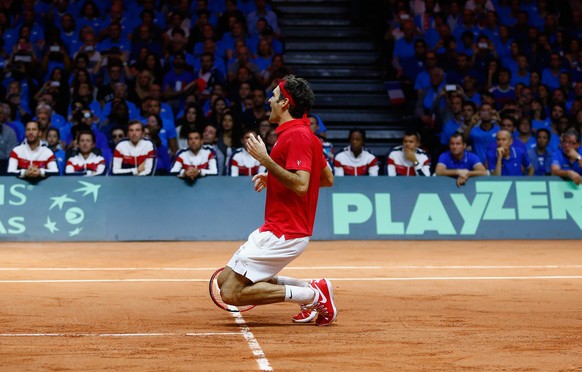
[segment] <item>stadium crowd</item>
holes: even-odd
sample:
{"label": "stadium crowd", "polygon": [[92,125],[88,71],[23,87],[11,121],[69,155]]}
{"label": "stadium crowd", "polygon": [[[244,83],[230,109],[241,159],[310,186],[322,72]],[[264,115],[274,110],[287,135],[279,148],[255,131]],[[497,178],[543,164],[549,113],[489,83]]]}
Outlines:
{"label": "stadium crowd", "polygon": [[[422,171],[422,162],[430,162],[430,173],[466,178],[466,171],[496,175],[559,175],[580,182],[581,164],[580,133],[582,129],[582,55],[580,44],[582,37],[582,2],[575,1],[551,3],[546,0],[472,0],[462,1],[412,0],[408,1],[388,0],[389,5],[384,39],[389,50],[388,77],[400,81],[411,111],[418,120],[413,132],[405,135],[402,147],[394,148],[387,160],[387,173],[391,175],[391,167],[396,164],[396,173],[403,175],[428,175],[426,169]],[[407,145],[407,137],[416,136],[417,145],[416,156],[401,156]]]}
{"label": "stadium crowd", "polygon": [[[101,175],[174,175],[188,179],[209,175],[253,175],[261,166],[244,149],[245,135],[260,135],[269,148],[276,142],[276,130],[268,123],[268,95],[284,76],[292,72],[284,64],[284,40],[278,25],[278,12],[267,0],[125,0],[95,1],[91,0],[15,1],[0,1],[0,63],[4,77],[0,89],[0,174],[15,174],[20,177],[44,177],[50,174]],[[420,176],[441,175],[457,177],[460,186],[471,176],[498,175],[558,175],[582,183],[580,136],[582,128],[582,5],[571,1],[570,27],[563,27],[563,14],[544,0],[388,1],[389,9],[385,39],[390,49],[390,75],[401,82],[407,99],[420,124],[404,135],[403,142],[380,161],[365,148],[366,131],[356,128],[349,132],[349,146],[334,154],[331,144],[325,141],[325,127],[319,116],[310,117],[312,130],[320,136],[330,165],[337,176],[385,175]]]}

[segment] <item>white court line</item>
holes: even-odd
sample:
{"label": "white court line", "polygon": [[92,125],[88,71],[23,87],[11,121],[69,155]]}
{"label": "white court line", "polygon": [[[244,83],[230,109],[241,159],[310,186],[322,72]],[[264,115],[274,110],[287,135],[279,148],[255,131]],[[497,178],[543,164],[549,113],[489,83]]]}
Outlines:
{"label": "white court line", "polygon": [[[570,265],[410,265],[376,266],[321,266],[299,267],[286,267],[285,270],[322,270],[326,269],[341,270],[349,270],[398,269],[465,269],[469,270],[474,269],[557,269],[568,268],[577,269],[582,268],[582,264],[574,264]],[[14,268],[0,268],[0,271],[213,271],[217,268],[176,268],[172,267],[164,268],[133,268],[129,267],[125,268],[67,268],[18,267]]]}
{"label": "white court line", "polygon": [[249,327],[246,323],[240,312],[232,312],[231,315],[235,318],[236,322],[240,327],[242,334],[246,340],[248,345],[252,352],[255,357],[261,371],[272,371],[270,364],[258,342],[251,331]]}
{"label": "white court line", "polygon": [[[545,280],[582,279],[582,276],[569,276],[561,275],[557,276],[540,275],[536,276],[455,276],[433,277],[372,277],[350,278],[328,278],[329,280],[338,281],[419,281],[456,280],[460,281],[467,280],[537,280],[543,279]],[[67,280],[0,280],[0,283],[105,283],[134,282],[136,283],[143,282],[208,282],[208,279],[115,279],[93,280],[76,280],[71,279]]]}
{"label": "white court line", "polygon": [[216,332],[212,333],[12,333],[4,333],[0,334],[0,337],[113,337],[166,337],[185,336],[189,337],[208,336],[216,336],[235,335],[240,336],[241,332]]}
{"label": "white court line", "polygon": [[[0,271],[215,271],[217,268],[138,268],[84,268],[48,268],[36,267],[21,267],[19,268],[0,268]],[[286,270],[300,270],[339,269],[345,270],[346,269],[381,269],[386,268],[381,266],[325,266],[320,267],[287,267]]]}

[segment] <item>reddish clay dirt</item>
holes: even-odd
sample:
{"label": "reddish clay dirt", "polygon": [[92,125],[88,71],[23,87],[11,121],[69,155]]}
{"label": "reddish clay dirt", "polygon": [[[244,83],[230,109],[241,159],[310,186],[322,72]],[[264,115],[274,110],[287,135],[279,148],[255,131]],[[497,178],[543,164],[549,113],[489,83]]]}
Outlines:
{"label": "reddish clay dirt", "polygon": [[[533,241],[437,242],[350,241],[346,242],[314,242],[283,274],[303,278],[327,276],[332,279],[339,314],[337,323],[330,327],[292,324],[289,317],[297,311],[296,305],[280,304],[258,307],[242,315],[249,334],[253,335],[268,364],[275,371],[400,370],[518,370],[537,371],[582,370],[582,248],[579,241]],[[206,280],[214,268],[224,265],[239,245],[235,242],[143,242],[135,243],[0,243],[0,274],[0,370],[190,370],[251,371],[261,369],[234,316],[215,307],[208,296]],[[38,268],[66,268],[71,270],[42,270]],[[101,270],[78,270],[82,268],[97,268]]]}

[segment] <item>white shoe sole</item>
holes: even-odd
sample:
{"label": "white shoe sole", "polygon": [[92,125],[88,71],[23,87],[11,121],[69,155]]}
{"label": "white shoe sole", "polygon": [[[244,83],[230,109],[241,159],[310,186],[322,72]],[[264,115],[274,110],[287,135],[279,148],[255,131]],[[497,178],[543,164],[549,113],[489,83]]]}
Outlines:
{"label": "white shoe sole", "polygon": [[312,311],[309,317],[299,320],[292,318],[292,321],[295,323],[308,323],[312,321],[318,314],[316,311]]}

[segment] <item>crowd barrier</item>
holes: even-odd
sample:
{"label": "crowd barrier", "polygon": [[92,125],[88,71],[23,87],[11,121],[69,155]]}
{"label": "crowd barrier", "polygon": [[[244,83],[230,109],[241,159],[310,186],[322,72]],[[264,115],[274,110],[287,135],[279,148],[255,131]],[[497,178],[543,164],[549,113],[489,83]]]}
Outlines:
{"label": "crowd barrier", "polygon": [[[263,222],[265,193],[255,193],[250,178],[207,177],[190,184],[175,177],[52,177],[35,184],[12,177],[0,177],[0,241],[224,241],[243,240]],[[556,177],[491,177],[473,178],[463,187],[457,187],[454,179],[446,177],[346,177],[337,179],[334,187],[321,190],[313,240],[396,240],[582,239],[582,187]]]}

